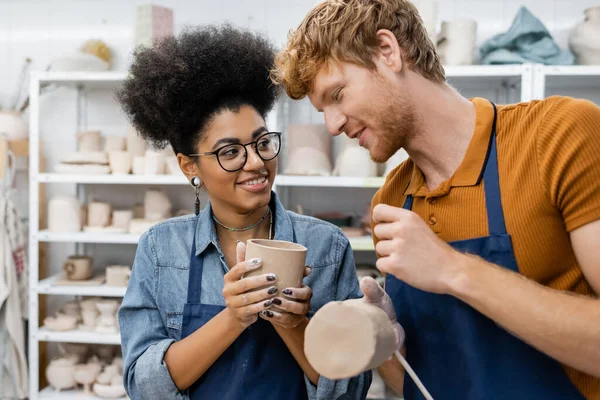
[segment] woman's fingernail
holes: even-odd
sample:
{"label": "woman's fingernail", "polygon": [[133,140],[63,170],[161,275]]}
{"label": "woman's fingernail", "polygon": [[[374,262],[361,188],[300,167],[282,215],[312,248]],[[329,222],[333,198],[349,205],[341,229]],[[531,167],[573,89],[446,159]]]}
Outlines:
{"label": "woman's fingernail", "polygon": [[282,292],[283,294],[288,295],[292,295],[292,290],[290,289],[284,289]]}
{"label": "woman's fingernail", "polygon": [[279,305],[278,306],[282,304],[282,301],[280,299],[277,298],[270,300],[270,302],[275,305]]}
{"label": "woman's fingernail", "polygon": [[266,317],[271,318],[273,317],[273,313],[271,311],[267,310],[265,311],[263,311],[263,313]]}
{"label": "woman's fingernail", "polygon": [[272,305],[272,301],[270,300],[269,300],[265,302],[264,305],[265,308],[270,307]]}
{"label": "woman's fingernail", "polygon": [[254,258],[246,261],[246,268],[249,269],[255,269],[259,267],[261,265],[262,261],[258,258]]}
{"label": "woman's fingernail", "polygon": [[277,293],[278,290],[277,287],[271,287],[270,289],[269,287],[268,294],[273,294]]}
{"label": "woman's fingernail", "polygon": [[266,276],[267,281],[274,281],[276,280],[276,276],[274,274],[270,274]]}

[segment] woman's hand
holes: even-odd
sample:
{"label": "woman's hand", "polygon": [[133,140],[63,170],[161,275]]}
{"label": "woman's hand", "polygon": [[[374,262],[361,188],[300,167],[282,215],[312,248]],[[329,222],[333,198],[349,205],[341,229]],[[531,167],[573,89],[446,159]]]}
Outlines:
{"label": "woman's hand", "polygon": [[[312,291],[308,286],[304,285],[300,288],[287,288],[282,291],[283,297],[276,297],[271,300],[272,305],[278,309],[272,307],[261,312],[260,316],[264,319],[271,321],[272,323],[288,329],[295,328],[302,322],[306,320],[306,315],[310,309],[310,301],[312,297]],[[304,273],[304,277],[308,276],[311,271],[311,267],[306,267]]]}
{"label": "woman's hand", "polygon": [[[252,259],[245,262],[245,245],[239,241],[236,248],[236,255],[238,263],[224,276],[224,286],[222,292],[227,308],[244,329],[256,321],[259,313],[272,305],[272,298],[277,295],[277,287],[273,286],[277,277],[273,274],[267,274],[244,278],[243,275],[248,272],[259,268],[262,264],[261,259]],[[272,286],[254,291],[251,290],[266,286],[267,284]]]}

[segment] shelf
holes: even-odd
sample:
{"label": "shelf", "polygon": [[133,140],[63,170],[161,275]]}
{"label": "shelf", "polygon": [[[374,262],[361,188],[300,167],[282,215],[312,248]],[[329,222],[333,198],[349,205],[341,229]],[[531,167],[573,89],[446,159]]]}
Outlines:
{"label": "shelf", "polygon": [[127,77],[127,72],[115,71],[102,71],[100,72],[31,72],[32,79],[38,78],[41,84],[54,84],[62,86],[76,87],[80,85],[87,89],[95,89],[110,90],[115,88],[121,84]]}
{"label": "shelf", "polygon": [[277,186],[294,187],[337,187],[360,188],[380,188],[385,181],[385,177],[374,177],[370,178],[354,177],[322,176],[302,176],[280,175],[276,177],[275,182]]}
{"label": "shelf", "polygon": [[454,66],[445,66],[445,70],[447,81],[452,85],[462,89],[467,88],[497,87],[504,84],[515,85],[521,84],[524,76],[529,71],[531,71],[531,66],[527,64],[523,65],[517,64],[515,65],[476,65]]}
{"label": "shelf", "polygon": [[138,185],[188,185],[189,183],[184,175],[122,175],[100,174],[70,174],[48,173],[43,173],[38,175],[38,181],[42,183],[70,183],[119,185],[117,184]]}
{"label": "shelf", "polygon": [[572,66],[545,66],[541,67],[545,78],[545,85],[547,88],[560,89],[600,89],[600,66],[591,66],[576,65]]}
{"label": "shelf", "polygon": [[39,341],[50,342],[82,343],[93,344],[103,344],[120,345],[120,333],[100,333],[89,331],[80,330],[66,331],[52,331],[42,326],[38,330],[37,338]]}
{"label": "shelf", "polygon": [[38,283],[37,291],[39,294],[54,295],[92,296],[113,297],[122,297],[125,295],[126,287],[117,287],[107,286],[106,284],[85,286],[86,285],[57,285],[56,282],[60,275],[57,275],[50,277],[43,280]]}
{"label": "shelf", "polygon": [[[49,400],[104,400],[103,398],[93,395],[87,395],[81,390],[62,390],[58,392],[53,388],[49,386],[38,393],[38,399]],[[121,397],[119,398],[115,398],[115,400],[124,400],[128,397]]]}
{"label": "shelf", "polygon": [[353,237],[349,238],[350,244],[353,250],[356,251],[374,251],[374,247],[373,240],[371,236],[365,236],[361,237]]}
{"label": "shelf", "polygon": [[43,230],[38,233],[37,238],[41,242],[57,242],[80,243],[96,243],[119,244],[137,244],[141,235],[118,233],[92,233],[82,232],[64,233],[50,232],[46,230]]}

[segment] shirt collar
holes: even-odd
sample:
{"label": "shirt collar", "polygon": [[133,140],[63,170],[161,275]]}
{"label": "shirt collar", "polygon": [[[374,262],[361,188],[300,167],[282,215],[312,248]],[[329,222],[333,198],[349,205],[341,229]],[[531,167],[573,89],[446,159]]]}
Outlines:
{"label": "shirt collar", "polygon": [[[215,224],[212,217],[212,208],[209,201],[197,217],[197,222],[195,235],[196,245],[196,255],[198,256],[205,251],[210,243],[216,248],[220,248],[216,231]],[[271,192],[270,206],[274,216],[274,222],[275,240],[294,241],[294,233],[291,219],[275,193]]]}
{"label": "shirt collar", "polygon": [[[474,98],[470,100],[474,104],[476,111],[476,118],[474,132],[464,157],[458,168],[449,180],[443,183],[437,190],[447,193],[451,187],[474,186],[478,184],[480,180],[487,156],[488,149],[494,117],[494,109],[492,104],[488,100],[481,98]],[[425,184],[425,179],[421,170],[413,163],[411,180],[404,193],[405,195],[424,196],[429,192]]]}

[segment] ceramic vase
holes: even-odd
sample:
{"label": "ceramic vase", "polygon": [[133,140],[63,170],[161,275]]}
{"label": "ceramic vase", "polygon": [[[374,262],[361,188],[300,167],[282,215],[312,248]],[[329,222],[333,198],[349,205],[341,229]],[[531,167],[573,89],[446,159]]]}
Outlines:
{"label": "ceramic vase", "polygon": [[396,335],[392,325],[386,313],[378,307],[367,303],[362,299],[352,299],[339,302],[331,302],[319,309],[311,319],[305,331],[305,354],[312,367],[322,376],[332,380],[345,379],[358,375],[364,371],[376,368],[392,356],[396,348]]}
{"label": "ceramic vase", "polygon": [[585,19],[571,30],[569,37],[569,46],[571,50],[576,56],[577,64],[586,65],[600,65],[600,5],[598,6],[589,8],[584,11]]}

